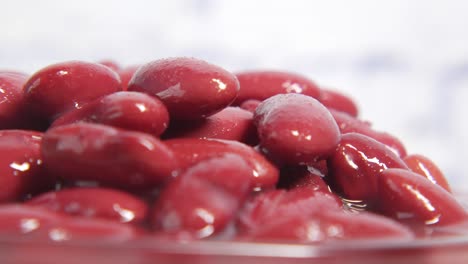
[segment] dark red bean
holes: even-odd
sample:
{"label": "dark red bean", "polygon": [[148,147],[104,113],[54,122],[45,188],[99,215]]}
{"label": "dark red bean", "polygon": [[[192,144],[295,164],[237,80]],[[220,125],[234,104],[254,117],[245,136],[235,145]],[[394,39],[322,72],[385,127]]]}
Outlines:
{"label": "dark red bean", "polygon": [[24,112],[24,108],[25,104],[23,94],[23,85],[29,77],[25,74],[17,72],[5,71],[0,71],[0,129],[15,129],[28,127],[29,120]]}
{"label": "dark red bean", "polygon": [[65,217],[52,228],[48,228],[47,237],[54,242],[66,242],[70,241],[79,242],[83,242],[87,241],[94,242],[98,241],[103,244],[116,243],[116,244],[136,239],[141,235],[141,231],[133,226],[109,220],[78,217]]}
{"label": "dark red bean", "polygon": [[456,223],[468,220],[468,216],[465,210],[455,199],[452,195],[440,186],[429,181],[425,178],[418,174],[407,170],[399,169],[386,169],[380,175],[378,181],[378,186],[379,190],[378,199],[379,204],[378,211],[385,215],[403,222],[420,225],[425,225],[442,226]]}
{"label": "dark red bean", "polygon": [[141,232],[129,225],[122,224],[114,221],[109,221],[98,219],[93,219],[78,217],[68,217],[45,209],[32,206],[31,205],[6,205],[0,206],[0,236],[7,236],[16,237],[21,236],[28,239],[28,241],[35,240],[50,240],[55,242],[78,241],[97,241],[105,243],[117,243],[134,239],[140,235]]}
{"label": "dark red bean", "polygon": [[220,111],[233,102],[237,95],[239,90],[239,84],[235,76],[222,68],[194,58],[173,58],[169,59],[158,60],[144,65],[139,68],[130,81],[128,87],[128,91],[133,91],[144,92],[159,97],[167,107],[169,111],[171,119],[186,120],[192,120],[206,117]]}
{"label": "dark red bean", "polygon": [[249,99],[241,103],[239,107],[252,113],[256,112],[255,111],[255,110],[262,101],[253,99]]}
{"label": "dark red bean", "polygon": [[343,134],[339,146],[329,160],[329,170],[330,181],[335,191],[344,195],[345,198],[356,200],[362,200],[370,206],[373,206],[378,195],[378,178],[381,172],[388,168],[402,168],[407,169],[406,164],[393,152],[383,144],[367,136],[356,133]]}
{"label": "dark red bean", "polygon": [[42,69],[31,76],[24,87],[25,99],[28,105],[30,113],[40,118],[48,121],[52,121],[57,117],[65,112],[82,107],[85,104],[105,95],[122,90],[119,77],[114,71],[103,65],[96,63],[92,63],[77,61],[71,61],[51,65]]}
{"label": "dark red bean", "polygon": [[42,138],[42,133],[37,131],[15,130],[0,130],[0,203],[5,202],[18,200],[24,198],[29,194],[38,192],[52,186],[52,180],[43,173],[42,168],[42,160],[40,152],[40,146]]}
{"label": "dark red bean", "polygon": [[43,208],[53,211],[60,212],[69,215],[92,218],[99,218],[111,220],[124,223],[142,223],[147,216],[148,206],[145,202],[137,198],[132,195],[118,190],[102,188],[87,188],[74,188],[57,191],[48,192],[32,198],[26,204]]}
{"label": "dark red bean", "polygon": [[325,211],[342,211],[342,201],[334,194],[327,192],[316,191],[310,188],[297,188],[288,191],[284,190],[276,190],[260,193],[246,202],[239,214],[237,224],[241,234],[254,233],[263,226],[267,225],[272,222],[281,221],[286,218],[299,218],[316,214]]}
{"label": "dark red bean", "polygon": [[331,90],[323,89],[322,87],[320,95],[319,101],[329,109],[334,109],[339,111],[344,112],[354,117],[358,117],[358,108],[354,101],[349,97],[339,92]]}
{"label": "dark red bean", "polygon": [[437,165],[428,158],[422,155],[418,154],[413,154],[407,156],[403,159],[406,164],[410,170],[423,176],[430,180],[431,182],[440,186],[449,192],[451,192],[451,189],[443,173],[437,166]]}
{"label": "dark red bean", "polygon": [[328,185],[324,180],[325,175],[318,169],[311,166],[288,166],[281,169],[280,177],[280,181],[278,185],[279,188],[283,188],[290,189],[304,187],[313,189],[314,191],[318,191],[331,192]]}
{"label": "dark red bean", "polygon": [[251,234],[251,238],[255,240],[269,240],[286,242],[287,241],[315,243],[333,240],[359,240],[363,239],[382,240],[412,240],[414,236],[411,231],[404,226],[388,218],[364,212],[357,214],[335,211],[324,211],[321,213],[307,217],[293,217],[287,216],[270,222],[260,227]]}
{"label": "dark red bean", "polygon": [[262,102],[257,108],[254,114],[254,121],[257,127],[261,147],[270,157],[282,163],[289,164],[313,163],[318,160],[329,156],[336,148],[340,139],[340,134],[338,126],[329,111],[319,102],[314,98],[299,94],[280,94],[269,98]]}
{"label": "dark red bean", "polygon": [[4,237],[13,236],[11,237],[25,236],[29,238],[45,238],[44,233],[50,228],[57,225],[57,223],[61,221],[62,216],[44,209],[20,204],[0,205],[0,236]]}
{"label": "dark red bean", "polygon": [[169,138],[181,137],[190,138],[212,138],[234,140],[245,143],[250,145],[254,145],[258,143],[257,132],[253,122],[253,114],[238,107],[227,107],[221,111],[204,119],[205,120],[193,121],[173,122],[168,132],[166,133]]}
{"label": "dark red bean", "polygon": [[362,121],[343,112],[338,111],[331,109],[330,111],[335,119],[339,127],[342,134],[349,133],[353,132],[362,134],[372,138],[384,144],[394,152],[398,155],[403,158],[407,155],[406,149],[399,139],[385,132],[381,132],[373,130],[369,122]]}
{"label": "dark red bean", "polygon": [[42,146],[42,152],[44,164],[48,172],[55,177],[69,181],[92,181],[104,185],[114,186],[126,189],[132,189],[153,188],[170,177],[177,175],[179,167],[172,151],[163,143],[151,135],[138,132],[125,131],[102,125],[82,123],[72,125],[58,126],[47,131],[44,136]]}
{"label": "dark red bean", "polygon": [[128,84],[131,79],[140,66],[141,65],[133,65],[135,66],[131,66],[123,68],[117,71],[117,72],[120,77],[122,85],[122,89],[123,91],[127,91],[128,89]]}
{"label": "dark red bean", "polygon": [[108,95],[85,105],[81,108],[70,111],[64,114],[58,118],[52,123],[51,127],[75,123],[82,121],[107,125],[122,129],[138,131],[154,135],[159,136],[165,131],[168,126],[169,120],[169,115],[167,110],[163,103],[158,99],[142,93],[134,92],[127,92],[123,91]]}
{"label": "dark red bean", "polygon": [[248,71],[236,74],[240,84],[240,91],[235,102],[236,106],[249,99],[255,99],[261,101],[278,94],[294,93],[303,94],[316,98],[319,98],[320,94],[320,89],[314,82],[303,76],[295,73],[276,71]]}
{"label": "dark red bean", "polygon": [[165,144],[173,151],[179,162],[179,166],[183,169],[186,169],[206,159],[223,156],[227,153],[233,153],[239,155],[245,159],[251,168],[251,178],[252,188],[261,189],[266,189],[273,188],[279,180],[279,170],[262,155],[253,148],[240,142],[228,140],[210,139],[177,138],[164,141]]}
{"label": "dark red bean", "polygon": [[193,234],[199,238],[207,237],[217,233],[224,229],[233,218],[241,204],[251,189],[251,168],[244,159],[244,158],[234,154],[226,154],[222,156],[202,161],[187,170],[168,185],[161,193],[156,203],[153,213],[153,228],[157,230],[162,230],[170,233],[175,232],[186,231]]}

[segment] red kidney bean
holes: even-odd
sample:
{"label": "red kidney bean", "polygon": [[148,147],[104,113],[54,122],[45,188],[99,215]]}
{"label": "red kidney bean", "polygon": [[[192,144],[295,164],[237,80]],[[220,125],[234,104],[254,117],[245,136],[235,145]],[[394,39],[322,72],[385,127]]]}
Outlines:
{"label": "red kidney bean", "polygon": [[422,155],[418,154],[413,154],[405,157],[403,160],[409,168],[410,170],[423,176],[430,180],[431,182],[440,186],[449,192],[451,192],[450,187],[443,173],[437,166],[437,165],[428,158]]}
{"label": "red kidney bean", "polygon": [[85,105],[81,108],[70,111],[62,115],[53,122],[51,127],[75,123],[82,121],[107,125],[123,129],[138,131],[154,135],[159,136],[165,131],[168,126],[169,120],[169,114],[163,103],[158,99],[142,93],[121,91],[108,95]]}
{"label": "red kidney bean", "polygon": [[273,221],[280,221],[285,218],[291,217],[293,218],[313,215],[320,212],[327,211],[342,211],[342,202],[336,195],[328,192],[316,191],[310,188],[297,188],[288,191],[284,190],[276,190],[260,193],[245,203],[239,214],[237,225],[241,234],[246,234],[254,232]]}
{"label": "red kidney bean", "polygon": [[26,81],[28,76],[25,74],[17,72],[5,71],[0,71],[0,129],[15,129],[28,127],[28,124],[31,120],[28,119],[24,111],[24,100],[22,87]]}
{"label": "red kidney bean", "polygon": [[266,189],[273,188],[278,181],[279,175],[278,169],[252,147],[236,141],[215,139],[202,139],[179,138],[163,141],[174,153],[182,169],[186,169],[206,159],[223,156],[228,153],[233,153],[239,155],[245,159],[251,170],[251,179],[252,187],[256,189]]}
{"label": "red kidney bean", "polygon": [[124,223],[142,223],[146,218],[148,209],[148,205],[143,201],[130,194],[118,190],[103,188],[72,188],[70,189],[63,189],[59,191],[48,192],[35,197],[25,203],[29,205],[40,207],[53,211],[64,213],[69,215],[93,218],[99,218],[111,220]]}
{"label": "red kidney bean", "polygon": [[400,168],[407,169],[406,164],[394,153],[383,144],[367,136],[356,133],[343,134],[339,146],[329,160],[329,175],[331,184],[335,191],[344,195],[345,198],[355,200],[362,200],[371,207],[374,205],[379,192],[378,187],[378,178],[381,172],[388,168]]}
{"label": "red kidney bean", "polygon": [[255,111],[255,110],[262,101],[253,99],[248,99],[241,103],[239,107],[252,113],[256,112]]}
{"label": "red kidney bean", "polygon": [[258,143],[257,132],[253,122],[253,114],[238,107],[227,107],[221,111],[204,119],[205,120],[193,121],[173,122],[167,133],[166,132],[168,138],[182,137],[189,138],[213,138],[239,141],[250,145],[254,145]]}
{"label": "red kidney bean", "polygon": [[52,121],[60,115],[70,110],[80,108],[85,104],[105,95],[122,90],[119,77],[114,71],[103,65],[96,63],[92,63],[77,61],[71,61],[51,65],[42,69],[31,76],[24,87],[24,96],[31,114],[48,121]]}
{"label": "red kidney bean", "polygon": [[18,205],[14,204],[0,206],[0,235],[5,236],[23,236],[28,239],[49,240],[56,242],[91,240],[94,241],[98,240],[105,243],[113,243],[127,241],[135,238],[140,235],[139,231],[131,226],[112,221],[97,219],[93,219],[78,217],[69,217],[41,208],[25,205]]}
{"label": "red kidney bean", "polygon": [[112,243],[120,243],[136,239],[141,235],[141,231],[132,226],[109,220],[78,217],[65,217],[52,228],[47,229],[47,235],[49,239],[55,242],[80,241],[91,241],[93,242],[98,241],[105,244]]}
{"label": "red kidney bean", "polygon": [[37,131],[15,130],[0,130],[0,203],[5,202],[18,200],[24,198],[29,194],[38,192],[53,186],[51,179],[45,175],[42,169],[42,160],[40,152],[40,146],[42,138],[42,133]]}
{"label": "red kidney bean", "polygon": [[47,232],[50,227],[55,226],[61,221],[61,215],[43,209],[21,204],[0,205],[0,236],[4,237],[7,236],[26,236],[29,238],[34,237],[41,238],[45,238],[43,231]]}
{"label": "red kidney bean", "polygon": [[44,164],[48,172],[55,177],[69,181],[93,181],[103,185],[115,186],[126,189],[149,189],[153,188],[170,177],[177,175],[179,167],[173,153],[166,145],[156,138],[148,134],[137,132],[120,130],[108,126],[84,123],[75,124],[55,127],[47,131],[44,136],[42,146],[42,152]]}
{"label": "red kidney bean", "polygon": [[406,149],[399,139],[387,133],[383,132],[379,132],[372,129],[369,122],[362,121],[349,115],[346,113],[338,111],[331,109],[330,111],[338,125],[342,134],[349,133],[353,132],[362,134],[372,138],[384,144],[394,152],[398,155],[403,158],[407,155]]}
{"label": "red kidney bean", "polygon": [[378,198],[379,205],[378,211],[383,214],[403,222],[420,225],[425,225],[442,226],[468,220],[468,216],[465,210],[455,199],[450,193],[438,185],[434,184],[418,174],[407,170],[399,169],[388,169],[381,172],[378,182],[379,193]]}
{"label": "red kidney bean", "polygon": [[172,232],[187,231],[194,234],[197,238],[203,238],[214,235],[224,229],[233,218],[241,204],[251,189],[251,167],[247,163],[243,157],[233,154],[225,154],[225,155],[202,161],[187,170],[182,174],[171,182],[161,193],[155,205],[153,213],[153,228],[157,230],[161,229],[167,232]]}
{"label": "red kidney bean", "polygon": [[385,239],[410,240],[414,238],[414,236],[409,229],[395,221],[384,217],[364,212],[357,214],[335,211],[325,211],[319,214],[311,216],[294,217],[286,216],[282,218],[274,220],[260,227],[251,234],[251,238],[258,240],[279,240],[283,242],[287,241],[304,242],[312,243],[333,240]]}
{"label": "red kidney bean", "polygon": [[128,89],[128,84],[131,79],[140,66],[141,65],[133,65],[135,66],[131,66],[120,69],[117,72],[120,77],[122,85],[122,89],[123,91],[127,91]]}
{"label": "red kidney bean", "polygon": [[128,86],[128,90],[133,91],[144,92],[159,97],[167,107],[169,111],[171,119],[186,120],[191,120],[203,118],[218,112],[233,102],[237,95],[239,90],[239,84],[235,76],[222,68],[194,58],[173,58],[158,60],[144,65],[139,68],[130,81]]}
{"label": "red kidney bean", "polygon": [[314,191],[318,191],[331,192],[328,185],[324,180],[325,175],[318,169],[313,166],[289,166],[281,168],[280,180],[277,187],[282,188],[290,189],[304,187],[313,189]]}
{"label": "red kidney bean", "polygon": [[272,158],[286,164],[291,164],[312,163],[322,158],[328,157],[336,148],[340,139],[340,134],[339,129],[333,117],[327,109],[314,98],[299,94],[280,94],[269,98],[262,102],[257,108],[254,114],[254,123],[256,124],[261,147]]}
{"label": "red kidney bean", "polygon": [[236,106],[249,99],[263,100],[278,94],[294,93],[303,94],[316,98],[319,98],[320,94],[320,89],[314,82],[303,76],[295,73],[276,71],[249,71],[236,74],[240,84],[240,90],[235,102]]}
{"label": "red kidney bean", "polygon": [[354,101],[349,97],[339,92],[331,90],[323,89],[322,87],[321,91],[320,96],[318,100],[329,109],[333,109],[344,112],[354,117],[358,117],[358,108]]}

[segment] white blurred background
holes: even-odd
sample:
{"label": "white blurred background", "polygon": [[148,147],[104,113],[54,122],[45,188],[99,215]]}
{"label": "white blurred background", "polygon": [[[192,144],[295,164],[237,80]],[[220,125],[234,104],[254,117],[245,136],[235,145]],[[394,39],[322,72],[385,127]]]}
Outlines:
{"label": "white blurred background", "polygon": [[74,59],[94,61],[112,58],[122,65],[138,64],[165,57],[176,56],[194,56],[222,66],[231,71],[259,68],[284,69],[305,74],[320,84],[352,95],[359,103],[362,117],[372,121],[376,128],[387,131],[401,138],[410,153],[420,153],[430,157],[443,169],[454,187],[468,190],[468,139],[468,25],[468,2],[461,0],[419,1],[395,0],[380,1],[366,0],[340,1],[336,0],[318,1],[311,0],[261,1],[196,0],[146,1],[94,0],[64,1],[45,0],[39,1],[8,0],[0,2],[0,69],[14,69],[32,73],[42,67],[55,62]]}

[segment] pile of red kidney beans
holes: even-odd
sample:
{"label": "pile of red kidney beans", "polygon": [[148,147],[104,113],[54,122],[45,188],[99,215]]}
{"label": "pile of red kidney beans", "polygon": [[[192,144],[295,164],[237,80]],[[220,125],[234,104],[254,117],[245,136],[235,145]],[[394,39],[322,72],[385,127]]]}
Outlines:
{"label": "pile of red kidney beans", "polygon": [[327,241],[365,239],[422,239],[455,234],[468,226],[466,209],[454,198],[443,174],[431,160],[420,154],[408,154],[403,144],[395,136],[374,130],[371,123],[359,119],[356,104],[346,95],[319,86],[305,76],[285,71],[247,71],[234,74],[199,59],[181,57],[157,60],[137,67],[122,68],[110,61],[98,63],[71,61],[48,66],[29,76],[18,72],[0,71],[0,238],[35,239],[59,242],[91,240],[115,243],[132,241],[142,237],[154,237],[178,241],[183,240],[266,241],[320,243]]}

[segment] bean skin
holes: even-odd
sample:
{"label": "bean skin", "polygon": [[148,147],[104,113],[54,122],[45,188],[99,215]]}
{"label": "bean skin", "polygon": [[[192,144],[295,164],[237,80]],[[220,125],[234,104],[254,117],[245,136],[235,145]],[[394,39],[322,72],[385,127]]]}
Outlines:
{"label": "bean skin", "polygon": [[290,241],[308,243],[312,243],[341,240],[362,240],[360,239],[384,240],[388,239],[402,241],[408,241],[414,238],[413,233],[403,225],[388,218],[366,212],[355,214],[345,212],[325,211],[325,212],[310,216],[286,216],[281,219],[271,222],[259,228],[252,233],[249,238],[258,241]]}
{"label": "bean skin", "polygon": [[428,158],[422,155],[418,154],[412,154],[407,156],[403,159],[406,164],[410,170],[421,175],[425,177],[435,184],[440,186],[449,192],[451,192],[451,189],[443,173],[437,166],[437,165]]}
{"label": "bean skin", "polygon": [[87,122],[107,125],[123,129],[137,131],[159,136],[165,131],[169,123],[169,113],[163,103],[158,99],[142,93],[134,92],[127,92],[124,91],[111,94],[89,103],[85,105],[81,108],[70,111],[62,115],[51,124],[52,127],[80,122]]}
{"label": "bean skin", "polygon": [[52,179],[48,177],[46,173],[44,173],[42,163],[43,163],[40,151],[40,147],[43,135],[42,132],[22,130],[0,130],[0,203],[5,202],[17,201],[22,199],[29,195],[45,190],[53,186]]}
{"label": "bean skin", "polygon": [[330,111],[338,125],[342,134],[349,133],[353,132],[362,134],[372,138],[386,145],[386,146],[400,157],[403,158],[407,155],[406,149],[402,142],[397,138],[385,132],[380,132],[373,129],[372,128],[370,123],[365,121],[360,120],[351,116],[346,113],[338,111],[331,109]]}
{"label": "bean skin", "polygon": [[319,102],[315,99],[311,97],[299,94],[280,94],[269,98],[262,102],[256,109],[254,115],[254,123],[256,124],[261,147],[268,156],[285,164],[302,164],[313,163],[320,159],[325,158],[331,155],[337,146],[340,139],[340,131],[333,117],[327,109]]}
{"label": "bean skin", "polygon": [[329,192],[317,191],[311,188],[296,188],[289,190],[273,190],[261,193],[253,197],[245,203],[239,214],[237,225],[241,234],[245,234],[254,233],[262,227],[272,222],[279,221],[284,218],[291,217],[298,217],[314,215],[319,212],[328,211],[342,211],[342,203],[338,196]]}
{"label": "bean skin", "polygon": [[358,117],[358,108],[355,102],[349,97],[339,92],[322,88],[320,94],[319,101],[329,109],[334,109],[339,111],[344,112],[354,117]]}
{"label": "bean skin", "polygon": [[27,205],[43,208],[53,211],[75,216],[106,219],[124,223],[132,223],[141,224],[147,218],[148,205],[143,201],[128,193],[113,189],[105,188],[89,188],[83,187],[81,188],[73,188],[56,191],[47,192],[37,196],[26,202]]}
{"label": "bean skin", "polygon": [[59,126],[47,131],[44,136],[41,150],[45,167],[50,174],[59,179],[70,181],[89,181],[96,182],[105,186],[113,186],[128,190],[137,189],[152,189],[169,178],[178,174],[179,167],[173,153],[166,145],[156,138],[148,134],[137,132],[120,130],[108,126],[84,123]]}
{"label": "bean skin", "polygon": [[111,69],[101,64],[78,61],[70,61],[51,65],[44,68],[35,73],[29,78],[24,87],[24,95],[30,113],[36,117],[51,122],[60,115],[68,111],[82,107],[85,104],[105,95],[122,90],[119,76]]}
{"label": "bean skin", "polygon": [[16,129],[29,127],[31,122],[24,110],[25,104],[23,93],[23,86],[28,77],[27,75],[19,72],[5,71],[0,71],[0,129]]}
{"label": "bean skin", "polygon": [[342,134],[341,141],[334,153],[329,160],[329,176],[328,180],[335,191],[341,194],[347,199],[364,201],[370,207],[375,205],[378,194],[378,177],[383,170],[390,168],[397,168],[408,169],[405,163],[393,152],[383,144],[371,138],[361,134],[355,133]]}
{"label": "bean skin", "polygon": [[219,67],[197,59],[180,57],[154,61],[141,66],[135,73],[128,85],[128,90],[142,92],[155,96],[161,99],[167,107],[169,111],[171,119],[184,120],[194,120],[203,118],[216,113],[220,111],[232,103],[237,96],[239,89],[239,84],[237,78],[229,72]]}
{"label": "bean skin", "polygon": [[251,170],[244,158],[237,155],[228,153],[222,156],[202,161],[187,170],[168,185],[162,192],[156,203],[153,213],[153,228],[157,230],[161,229],[167,232],[175,232],[186,231],[193,234],[199,238],[203,238],[214,235],[224,229],[231,220],[235,216],[238,209],[251,189]]}
{"label": "bean skin", "polygon": [[222,156],[227,153],[231,153],[239,155],[245,159],[251,168],[251,181],[253,189],[267,189],[274,188],[278,181],[279,177],[279,170],[262,155],[253,148],[245,144],[236,141],[215,139],[202,139],[179,138],[166,140],[164,142],[173,152],[177,159],[180,167],[184,170],[206,159]]}
{"label": "bean skin", "polygon": [[238,107],[227,107],[221,111],[202,120],[189,122],[189,121],[178,122],[176,121],[171,124],[171,126],[166,134],[166,138],[213,138],[229,140],[234,140],[251,145],[256,145],[258,142],[256,129],[253,123],[253,114]]}
{"label": "bean skin", "polygon": [[385,215],[406,223],[418,225],[443,226],[462,222],[468,220],[468,216],[465,210],[455,199],[451,194],[437,184],[434,184],[418,174],[407,170],[397,169],[389,169],[382,171],[378,181],[378,186],[379,190],[378,199],[379,204],[378,211]]}
{"label": "bean skin", "polygon": [[304,76],[292,72],[274,71],[247,71],[236,74],[240,84],[240,89],[239,94],[235,102],[236,106],[249,99],[253,99],[261,101],[278,94],[294,93],[307,95],[318,99],[320,95],[320,88],[315,83]]}

